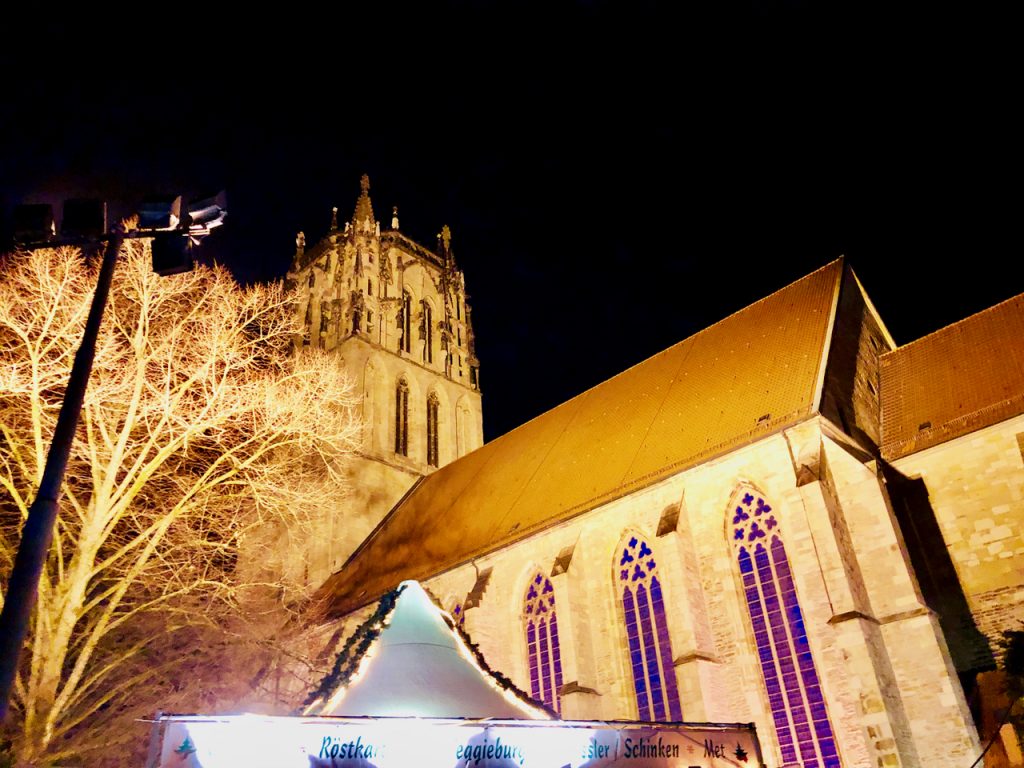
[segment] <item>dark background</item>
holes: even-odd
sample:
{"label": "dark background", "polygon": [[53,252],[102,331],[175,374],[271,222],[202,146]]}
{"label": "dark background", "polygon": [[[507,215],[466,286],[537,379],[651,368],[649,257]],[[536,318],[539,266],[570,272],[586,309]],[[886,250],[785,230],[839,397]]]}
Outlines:
{"label": "dark background", "polygon": [[0,211],[20,202],[98,194],[127,210],[147,192],[199,193],[227,188],[230,220],[204,247],[245,281],[279,278],[289,265],[298,229],[313,243],[327,230],[332,204],[348,219],[364,172],[370,174],[376,215],[386,227],[397,203],[404,232],[429,247],[446,222],[471,295],[489,440],[845,253],[898,343],[904,343],[1024,290],[1019,242],[1021,158],[1020,85],[1010,17],[983,9],[799,3],[681,4],[582,3],[504,4],[336,5],[332,11],[148,7],[9,18],[2,55],[3,92],[0,104]]}

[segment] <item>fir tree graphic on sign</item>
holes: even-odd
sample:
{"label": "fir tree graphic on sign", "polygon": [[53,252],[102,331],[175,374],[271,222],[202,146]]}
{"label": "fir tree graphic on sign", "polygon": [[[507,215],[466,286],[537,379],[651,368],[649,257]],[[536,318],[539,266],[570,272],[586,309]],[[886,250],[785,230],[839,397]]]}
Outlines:
{"label": "fir tree graphic on sign", "polygon": [[184,740],[180,746],[174,750],[176,754],[180,754],[182,761],[187,760],[188,756],[196,752],[196,749],[192,741],[190,736],[186,736]]}
{"label": "fir tree graphic on sign", "polygon": [[736,758],[741,761],[746,762],[748,758],[748,753],[742,747],[738,742],[734,753]]}

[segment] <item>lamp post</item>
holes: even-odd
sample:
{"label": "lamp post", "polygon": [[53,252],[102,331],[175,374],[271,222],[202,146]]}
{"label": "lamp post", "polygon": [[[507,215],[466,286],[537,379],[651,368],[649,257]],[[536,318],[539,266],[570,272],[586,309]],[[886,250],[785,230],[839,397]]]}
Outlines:
{"label": "lamp post", "polygon": [[[37,494],[30,507],[12,569],[0,618],[0,725],[6,719],[21,650],[26,638],[29,619],[37,596],[39,580],[49,551],[58,509],[58,499],[93,363],[99,329],[108,297],[117,256],[125,237],[175,237],[180,244],[184,237],[197,240],[221,224],[226,213],[226,204],[222,194],[190,205],[191,220],[187,227],[179,227],[177,197],[162,215],[155,204],[140,211],[140,227],[145,226],[145,231],[128,234],[115,232],[104,236],[106,244],[95,291],[86,322],[82,339],[76,354]],[[154,253],[154,268],[160,275],[183,271],[183,262],[159,264]],[[64,240],[66,244],[83,243],[79,240]]]}

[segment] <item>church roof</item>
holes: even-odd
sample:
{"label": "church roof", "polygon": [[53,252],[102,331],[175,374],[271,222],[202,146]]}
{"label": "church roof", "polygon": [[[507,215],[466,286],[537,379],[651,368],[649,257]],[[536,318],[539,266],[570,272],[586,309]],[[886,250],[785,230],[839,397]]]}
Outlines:
{"label": "church roof", "polygon": [[587,391],[422,479],[324,586],[329,615],[341,615],[370,602],[405,579],[425,579],[806,418],[817,410],[827,346],[844,267],[840,259]]}
{"label": "church roof", "polygon": [[894,460],[941,443],[1024,412],[1024,298],[1021,294],[888,353],[881,357],[882,455],[886,460]]}

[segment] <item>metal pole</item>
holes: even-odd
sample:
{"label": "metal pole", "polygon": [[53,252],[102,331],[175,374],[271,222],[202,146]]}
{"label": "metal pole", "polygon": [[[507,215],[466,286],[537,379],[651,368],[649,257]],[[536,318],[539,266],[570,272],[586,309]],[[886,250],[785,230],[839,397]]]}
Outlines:
{"label": "metal pole", "polygon": [[49,551],[58,509],[58,499],[81,410],[85,391],[90,376],[101,319],[108,297],[116,259],[124,236],[112,233],[107,242],[94,295],[80,346],[77,350],[38,492],[30,508],[12,570],[0,619],[0,725],[6,719],[21,650],[25,642],[31,612],[37,596],[39,580]]}

